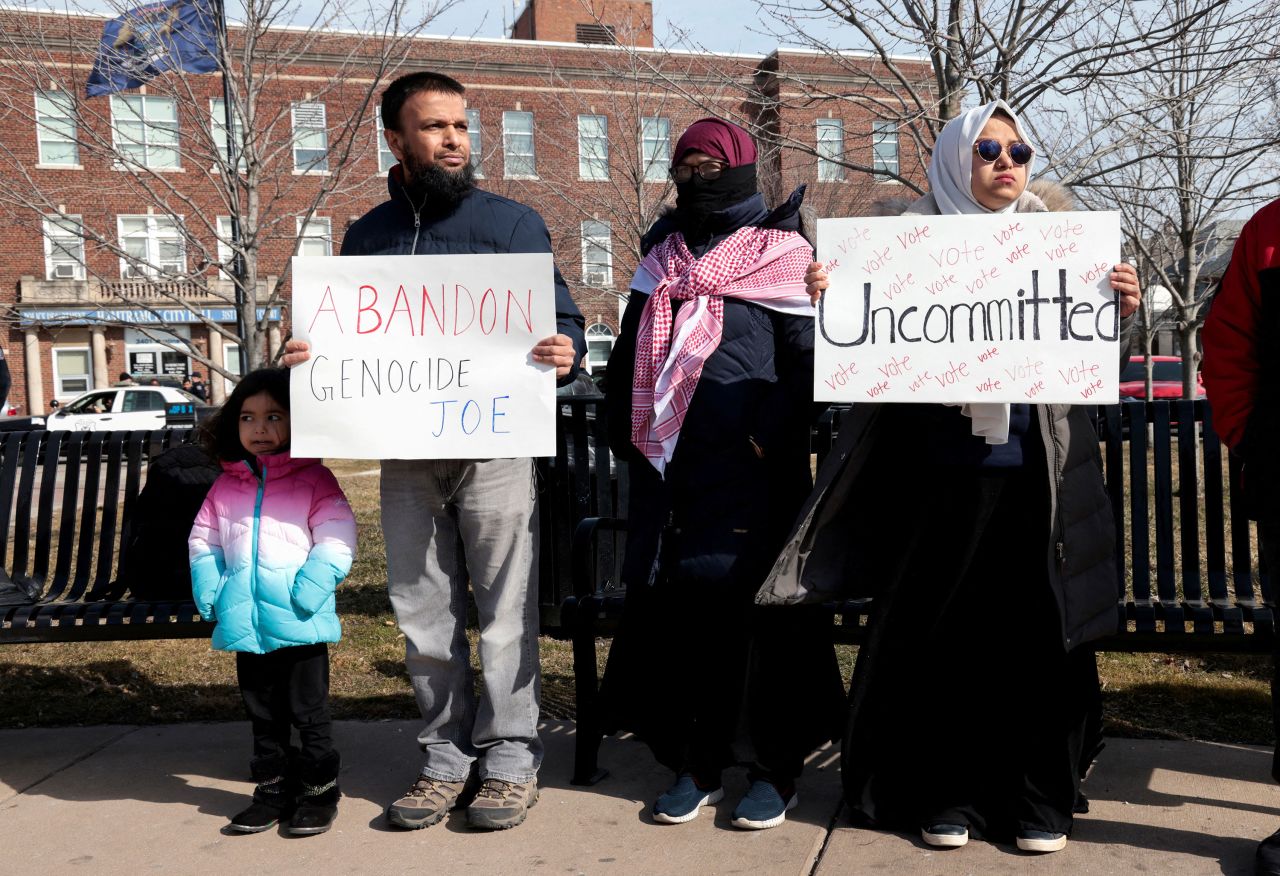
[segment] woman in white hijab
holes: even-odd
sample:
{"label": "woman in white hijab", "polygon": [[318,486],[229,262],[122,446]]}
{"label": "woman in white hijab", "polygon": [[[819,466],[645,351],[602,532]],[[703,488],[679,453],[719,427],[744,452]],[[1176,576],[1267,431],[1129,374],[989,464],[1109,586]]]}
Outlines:
{"label": "woman in white hijab", "polygon": [[[1088,762],[1086,722],[1096,682],[1089,642],[1115,629],[1118,587],[1111,511],[1102,482],[1096,434],[1085,408],[1062,405],[856,405],[840,431],[856,444],[831,453],[793,539],[758,598],[762,603],[799,601],[821,591],[824,580],[876,581],[875,616],[857,663],[842,759],[846,798],[856,820],[889,829],[920,829],[925,842],[936,847],[962,847],[971,836],[1016,843],[1025,852],[1052,852],[1065,846],[1078,796],[1081,767]],[[908,215],[1045,212],[1045,205],[1026,189],[1036,154],[1011,107],[997,100],[950,121],[938,137],[928,175],[931,191],[908,208]],[[1111,275],[1125,332],[1141,295],[1135,270],[1119,264]],[[820,264],[813,263],[805,279],[815,302],[828,283]]]}

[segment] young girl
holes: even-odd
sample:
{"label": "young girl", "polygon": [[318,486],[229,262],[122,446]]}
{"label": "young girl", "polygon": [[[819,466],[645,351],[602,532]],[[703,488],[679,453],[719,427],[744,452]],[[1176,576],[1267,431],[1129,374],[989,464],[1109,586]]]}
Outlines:
{"label": "young girl", "polygon": [[[351,509],[333,474],[317,460],[290,458],[289,377],[287,368],[257,370],[244,377],[205,431],[206,443],[225,469],[212,487],[188,537],[194,599],[204,619],[218,622],[212,637],[213,648],[237,652],[237,678],[255,738],[251,772],[257,785],[251,805],[231,819],[229,830],[250,833],[265,830],[287,818],[289,834],[317,834],[329,829],[337,813],[339,759],[332,745],[328,697],[329,671],[327,644],[341,637],[333,592],[352,566],[357,531]],[[291,727],[298,728],[299,747],[291,745]]]}

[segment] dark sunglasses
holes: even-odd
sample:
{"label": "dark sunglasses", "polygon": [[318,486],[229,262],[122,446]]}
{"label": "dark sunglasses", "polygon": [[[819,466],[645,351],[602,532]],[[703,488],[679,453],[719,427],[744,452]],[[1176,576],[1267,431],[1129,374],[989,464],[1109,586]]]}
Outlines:
{"label": "dark sunglasses", "polygon": [[677,183],[687,183],[695,173],[702,179],[706,181],[714,180],[720,177],[725,167],[724,163],[712,160],[695,166],[683,165],[678,165],[671,168],[669,174],[673,181]]}
{"label": "dark sunglasses", "polygon": [[[974,152],[984,161],[990,163],[996,161],[1005,150],[1001,143],[993,139],[980,139],[974,145]],[[1008,154],[1011,160],[1017,165],[1024,166],[1032,160],[1034,153],[1033,148],[1026,143],[1014,142],[1008,148]]]}

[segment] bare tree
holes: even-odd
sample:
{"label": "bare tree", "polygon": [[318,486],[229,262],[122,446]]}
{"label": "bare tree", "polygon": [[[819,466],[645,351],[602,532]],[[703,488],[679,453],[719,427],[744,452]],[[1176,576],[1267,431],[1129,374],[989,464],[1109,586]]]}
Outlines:
{"label": "bare tree", "polygon": [[[1194,397],[1199,358],[1198,339],[1215,277],[1205,275],[1205,265],[1228,251],[1238,224],[1229,222],[1274,193],[1280,180],[1280,126],[1275,123],[1280,106],[1274,89],[1276,53],[1280,40],[1280,11],[1274,5],[1238,4],[1211,9],[1195,26],[1167,44],[1112,61],[1121,74],[1095,83],[1077,120],[1064,119],[1062,140],[1077,143],[1058,152],[1060,170],[1084,201],[1094,208],[1121,210],[1128,249],[1144,268],[1144,284],[1164,286],[1172,297],[1171,317],[1183,359],[1184,395]],[[1196,2],[1173,0],[1156,11],[1155,26],[1187,15]]]}
{"label": "bare tree", "polygon": [[[1132,72],[1134,64],[1118,65],[1115,61],[1140,54],[1149,61],[1231,0],[1211,0],[1179,5],[1178,15],[1151,16],[1159,5],[1131,0],[998,0],[949,0],[943,3],[920,0],[762,0],[779,37],[813,49],[848,72],[844,86],[828,81],[813,83],[800,76],[789,82],[792,102],[806,106],[857,99],[877,119],[896,124],[903,153],[915,152],[900,168],[923,167],[942,126],[960,112],[964,100],[986,102],[1000,97],[1019,112],[1035,105],[1038,112],[1065,105],[1095,85]],[[789,137],[782,146],[815,155],[815,145],[806,138]],[[856,173],[884,173],[846,155],[844,165]],[[902,172],[893,177],[918,193],[924,192],[919,178]],[[1054,113],[1040,114],[1040,131],[1052,131],[1057,122]],[[846,51],[833,47],[832,38],[847,38],[859,51]],[[832,31],[832,22],[848,25]]]}
{"label": "bare tree", "polygon": [[[796,78],[786,90],[802,105],[857,100],[878,118],[897,124],[904,153],[913,148],[923,164],[942,125],[959,112],[963,102],[1002,99],[1024,115],[1046,162],[1042,170],[1072,186],[1089,207],[1122,209],[1129,255],[1144,266],[1144,284],[1164,286],[1172,294],[1174,327],[1184,354],[1184,390],[1193,393],[1198,359],[1197,334],[1205,316],[1208,284],[1200,276],[1222,220],[1257,204],[1276,184],[1278,16],[1277,6],[1237,0],[1175,0],[1163,4],[1130,0],[1005,0],[948,0],[763,0],[781,36],[804,44],[849,71],[850,85],[841,89]],[[814,153],[817,147],[802,137],[790,137],[782,148]],[[836,50],[834,40],[848,37],[864,54]],[[861,162],[844,162],[853,172],[873,172]],[[904,176],[899,181],[919,192],[922,186]]]}
{"label": "bare tree", "polygon": [[[573,279],[600,298],[626,296],[627,282],[641,258],[641,239],[670,202],[675,190],[668,176],[672,141],[700,115],[736,116],[741,112],[742,88],[730,86],[712,61],[696,55],[620,47],[593,53],[591,69],[576,69],[548,59],[549,78],[540,117],[544,119],[542,140],[556,153],[568,159],[549,163],[539,173],[542,188],[557,202],[546,213],[554,239],[563,241],[566,249],[582,241],[582,248],[561,260]],[[607,246],[607,271],[600,260],[602,248]],[[670,82],[683,83],[680,92],[670,87]],[[591,228],[609,231],[592,237]],[[697,93],[697,101],[687,99],[690,92]]]}
{"label": "bare tree", "polygon": [[[228,378],[237,376],[219,357],[182,344],[164,330],[166,310],[180,309],[215,335],[239,345],[244,365],[251,369],[263,363],[269,322],[285,304],[290,259],[304,239],[335,233],[312,221],[320,208],[340,208],[368,176],[355,161],[374,147],[375,95],[408,54],[414,37],[453,0],[419,3],[391,0],[383,8],[334,0],[304,6],[297,0],[244,0],[243,19],[219,34],[217,74],[165,73],[134,92],[84,98],[85,77],[103,29],[101,16],[0,12],[0,92],[6,94],[0,123],[0,208],[26,226],[43,226],[53,248],[79,241],[83,303],[123,305],[152,312],[158,329],[127,323]],[[87,185],[72,174],[53,181],[32,163],[24,144],[33,129],[75,151],[75,164],[118,170],[105,188],[98,172]],[[123,208],[145,216],[150,236],[132,236],[116,221]],[[239,309],[237,329],[204,315],[209,306]],[[103,325],[114,325],[109,310],[96,310]]]}

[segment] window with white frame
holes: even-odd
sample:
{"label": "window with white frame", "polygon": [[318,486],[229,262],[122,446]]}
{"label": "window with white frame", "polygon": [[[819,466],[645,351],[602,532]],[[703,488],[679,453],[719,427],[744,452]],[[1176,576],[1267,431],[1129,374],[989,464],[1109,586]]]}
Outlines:
{"label": "window with white frame", "polygon": [[[234,279],[234,273],[235,266],[234,262],[235,252],[232,246],[232,220],[230,216],[218,216],[217,221],[217,232],[216,255],[219,265],[219,269],[227,280]],[[239,230],[243,233],[243,225]]]}
{"label": "window with white frame", "polygon": [[91,353],[89,347],[55,347],[52,351],[53,366],[54,396],[63,398],[88,391],[92,384]]}
{"label": "window with white frame", "polygon": [[332,254],[332,246],[331,218],[313,216],[304,224],[303,217],[297,217],[297,231],[298,235],[297,256],[327,256]]}
{"label": "window with white frame", "polygon": [[293,140],[294,168],[296,172],[328,172],[326,109],[324,103],[312,102],[294,102],[291,108]]}
{"label": "window with white frame", "polygon": [[595,323],[587,328],[585,333],[587,346],[587,369],[590,374],[594,374],[606,367],[608,360],[616,339],[613,330],[605,323]]}
{"label": "window with white frame", "polygon": [[582,246],[583,284],[595,287],[612,287],[612,265],[611,228],[610,223],[596,220],[586,220],[581,223]]}
{"label": "window with white frame", "polygon": [[608,156],[607,117],[602,115],[589,115],[581,114],[577,116],[578,126],[579,170],[581,180],[605,180],[609,179]]}
{"label": "window with white frame", "polygon": [[223,267],[224,273],[230,275],[234,253],[230,244],[232,236],[231,216],[218,216],[216,220],[217,228],[216,256],[219,263]]}
{"label": "window with white frame", "polygon": [[[242,374],[241,353],[241,347],[235,343],[223,343],[223,359],[226,370],[233,375],[238,375]],[[222,381],[222,388],[224,397],[229,396],[234,389],[237,381],[219,376]]]}
{"label": "window with white frame", "polygon": [[466,114],[470,152],[470,163],[476,178],[483,178],[482,159],[482,130],[479,110],[474,108],[467,108]]}
{"label": "window with white frame", "polygon": [[897,174],[899,170],[899,145],[898,132],[895,123],[887,121],[878,121],[873,124],[872,144],[873,152],[873,168],[881,174]]}
{"label": "window with white frame", "polygon": [[521,111],[503,111],[504,176],[508,178],[536,178],[536,168],[532,113]]}
{"label": "window with white frame", "polygon": [[840,181],[844,179],[844,166],[840,163],[844,154],[844,134],[843,121],[839,119],[817,119],[816,124],[816,144],[818,156],[818,181]]}
{"label": "window with white frame", "polygon": [[[212,138],[218,150],[218,156],[223,162],[227,159],[227,135],[225,101],[221,99],[210,99]],[[244,144],[244,131],[243,122],[233,108],[232,129],[234,136],[234,142],[237,152],[237,171],[245,172],[246,166],[243,152]]]}
{"label": "window with white frame", "polygon": [[179,220],[172,217],[147,215],[118,217],[120,246],[128,258],[121,258],[121,275],[125,278],[143,278],[186,273],[186,258],[183,230]]}
{"label": "window with white frame", "polygon": [[44,247],[46,262],[46,277],[50,280],[85,280],[85,252],[81,217],[77,215],[52,215],[44,217],[43,225]]}
{"label": "window with white frame", "polygon": [[74,101],[69,93],[61,91],[42,91],[35,94],[38,160],[41,165],[64,166],[79,166],[79,158]]}
{"label": "window with white frame", "polygon": [[176,100],[166,97],[139,95],[112,95],[111,100],[114,146],[123,163],[134,164],[156,169],[180,167],[178,116]]}
{"label": "window with white frame", "polygon": [[641,121],[641,132],[640,143],[643,178],[647,181],[663,181],[667,179],[671,158],[670,119],[663,117],[644,117]]}
{"label": "window with white frame", "polygon": [[398,161],[387,142],[385,135],[385,128],[382,118],[380,107],[375,110],[375,118],[379,167],[380,172],[385,173],[391,169]]}

